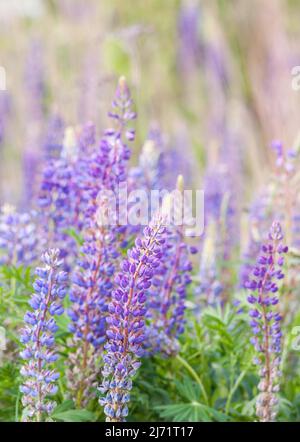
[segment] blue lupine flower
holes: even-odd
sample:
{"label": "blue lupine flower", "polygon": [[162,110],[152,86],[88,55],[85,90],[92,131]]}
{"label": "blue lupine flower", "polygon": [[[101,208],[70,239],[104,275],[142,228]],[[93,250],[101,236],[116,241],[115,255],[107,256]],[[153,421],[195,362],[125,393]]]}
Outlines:
{"label": "blue lupine flower", "polygon": [[30,299],[29,303],[33,310],[26,312],[24,317],[25,327],[21,332],[20,339],[21,343],[25,345],[24,350],[19,354],[26,362],[21,369],[21,373],[25,378],[24,382],[20,389],[23,394],[22,401],[24,408],[23,421],[41,421],[44,415],[50,414],[56,403],[48,399],[47,396],[55,394],[57,389],[55,382],[60,375],[49,365],[57,359],[55,352],[55,339],[54,334],[58,328],[56,324],[55,319],[50,316],[63,313],[63,308],[61,304],[62,297],[58,298],[57,293],[59,289],[64,289],[67,282],[67,274],[59,269],[63,263],[59,259],[60,250],[56,249],[50,249],[41,257],[44,264],[43,268],[38,267],[36,273],[38,277],[34,283],[35,292]]}
{"label": "blue lupine flower", "polygon": [[[81,186],[86,199],[86,216],[82,231],[84,241],[73,277],[70,297],[72,304],[69,314],[72,321],[69,328],[74,335],[74,342],[75,352],[70,355],[71,368],[68,372],[69,386],[78,406],[86,405],[95,393],[94,385],[97,373],[95,362],[97,355],[105,340],[107,310],[114,284],[113,277],[118,259],[123,238],[122,233],[117,225],[102,225],[100,218],[102,213],[106,213],[108,202],[104,194],[108,190],[118,194],[118,187],[126,178],[126,172],[127,162],[130,156],[130,152],[126,142],[134,140],[134,131],[128,128],[128,124],[135,118],[135,114],[132,110],[132,101],[129,89],[123,76],[119,82],[112,105],[113,111],[108,114],[113,122],[114,127],[106,130],[98,148],[86,162],[86,175],[82,177]],[[80,373],[75,369],[80,366]]]}
{"label": "blue lupine flower", "polygon": [[151,285],[154,272],[158,265],[163,253],[164,236],[165,230],[162,217],[158,216],[145,228],[143,237],[136,239],[134,247],[128,251],[128,258],[122,262],[121,271],[116,278],[117,287],[114,291],[111,302],[108,307],[109,311],[107,319],[108,326],[107,335],[108,342],[105,346],[106,351],[103,357],[104,367],[102,371],[103,381],[99,389],[105,396],[100,399],[100,404],[104,406],[104,411],[106,415],[106,421],[124,421],[128,413],[127,403],[130,399],[130,391],[132,387],[132,379],[140,365],[140,358],[144,352],[142,345],[145,339],[145,321],[146,309],[145,304],[148,292]]}

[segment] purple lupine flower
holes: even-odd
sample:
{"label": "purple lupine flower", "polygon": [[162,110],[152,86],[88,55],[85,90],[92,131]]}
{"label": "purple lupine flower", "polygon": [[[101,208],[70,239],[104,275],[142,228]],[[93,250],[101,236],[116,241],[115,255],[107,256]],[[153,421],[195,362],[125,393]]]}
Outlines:
{"label": "purple lupine flower", "polygon": [[73,345],[75,352],[70,354],[70,367],[67,373],[69,387],[78,406],[86,406],[96,392],[96,381],[97,377],[96,360],[105,341],[107,307],[113,287],[113,276],[115,272],[115,264],[119,254],[117,247],[118,242],[113,228],[109,229],[103,226],[99,225],[85,233],[85,239],[72,279],[70,298],[72,305],[68,312],[71,320],[69,330],[74,334]]}
{"label": "purple lupine flower", "polygon": [[[113,287],[115,267],[119,257],[124,235],[123,228],[116,223],[108,225],[102,222],[102,215],[107,212],[108,202],[105,191],[113,191],[116,198],[117,211],[121,208],[118,199],[118,186],[127,179],[126,165],[130,152],[125,140],[134,141],[134,131],[128,128],[128,124],[135,116],[131,109],[132,101],[125,79],[121,77],[112,106],[114,111],[109,113],[114,123],[114,128],[106,130],[98,149],[92,152],[85,164],[87,173],[79,183],[86,206],[85,217],[82,228],[83,244],[76,268],[73,275],[73,283],[71,293],[72,307],[69,312],[71,320],[70,329],[74,334],[74,345],[77,349],[70,358],[71,368],[68,375],[70,388],[75,395],[78,405],[85,405],[96,391],[92,389],[98,372],[93,369],[95,359],[105,340],[107,308]],[[80,372],[75,375],[73,367],[80,367]]]}
{"label": "purple lupine flower", "polygon": [[34,262],[37,256],[37,252],[40,241],[38,235],[36,224],[36,215],[34,212],[28,213],[17,213],[13,206],[5,205],[0,208],[0,264],[11,265],[19,265],[21,264],[29,266]]}
{"label": "purple lupine flower", "polygon": [[66,293],[67,273],[59,270],[62,263],[59,259],[59,249],[51,249],[43,254],[42,259],[44,266],[36,268],[36,272],[37,278],[33,285],[35,291],[29,302],[32,309],[31,311],[27,311],[24,317],[25,327],[21,332],[20,340],[24,347],[20,355],[25,362],[21,369],[21,374],[25,379],[19,390],[23,393],[22,402],[24,407],[23,418],[24,421],[41,421],[43,417],[49,415],[55,406],[55,402],[48,399],[48,395],[54,395],[57,391],[56,381],[60,375],[52,368],[52,363],[57,360],[57,355],[55,352],[55,333],[58,328],[54,316],[63,314],[62,301]]}
{"label": "purple lupine flower", "polygon": [[103,380],[99,390],[106,396],[100,399],[100,404],[104,406],[104,411],[106,415],[106,421],[124,421],[128,413],[128,403],[130,399],[130,391],[132,387],[132,379],[140,365],[140,359],[144,351],[142,345],[145,339],[145,329],[146,301],[152,282],[153,275],[162,258],[165,228],[163,226],[163,219],[159,214],[144,230],[143,238],[138,237],[133,248],[128,251],[128,258],[123,261],[121,267],[122,271],[115,277],[118,288],[114,290],[112,300],[108,307],[109,313],[107,318],[108,326],[107,335],[108,341],[105,347],[103,375]]}
{"label": "purple lupine flower", "polygon": [[135,131],[129,126],[131,121],[135,119],[136,115],[132,108],[133,103],[130,92],[124,77],[121,77],[112,104],[112,110],[108,115],[113,123],[113,127],[106,129],[102,138],[101,138],[99,147],[90,156],[88,164],[86,181],[82,184],[88,201],[86,219],[88,220],[94,216],[98,207],[98,203],[97,199],[101,191],[106,190],[115,192],[119,184],[126,181],[127,177],[127,164],[131,153],[127,143],[133,141],[135,137]]}
{"label": "purple lupine flower", "polygon": [[[44,170],[40,190],[38,195],[37,204],[39,208],[40,227],[42,231],[42,236],[47,239],[47,243],[51,246],[58,245],[60,249],[61,258],[65,258],[69,255],[74,254],[75,248],[75,241],[67,234],[66,230],[72,228],[76,228],[76,224],[74,224],[76,201],[74,194],[73,178],[74,172],[74,164],[77,158],[77,140],[73,128],[66,128],[62,151],[59,158],[52,158],[47,161]],[[65,261],[66,269],[70,264],[70,262]]]}
{"label": "purple lupine flower", "polygon": [[260,393],[257,400],[256,409],[256,414],[262,422],[274,421],[276,416],[276,406],[278,402],[276,393],[279,389],[280,368],[281,354],[281,340],[282,334],[280,324],[282,318],[277,310],[276,306],[279,302],[278,291],[278,282],[284,278],[284,274],[282,268],[284,261],[283,254],[287,252],[288,248],[282,243],[283,235],[281,227],[278,222],[273,222],[269,232],[268,240],[262,245],[260,254],[250,276],[244,286],[251,291],[247,299],[252,308],[249,310],[250,322],[254,336],[250,339],[258,354],[254,362],[260,366],[260,375],[261,379],[258,386]]}

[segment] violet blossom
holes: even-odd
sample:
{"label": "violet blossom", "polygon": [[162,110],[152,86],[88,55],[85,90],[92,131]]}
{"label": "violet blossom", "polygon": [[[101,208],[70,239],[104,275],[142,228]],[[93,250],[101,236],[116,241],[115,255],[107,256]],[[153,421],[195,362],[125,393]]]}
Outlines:
{"label": "violet blossom", "polygon": [[54,370],[52,364],[56,361],[58,356],[55,351],[55,333],[58,329],[54,316],[61,315],[64,310],[62,305],[62,301],[66,294],[67,273],[59,270],[63,262],[59,260],[59,249],[51,249],[43,254],[42,259],[44,266],[36,268],[36,272],[37,278],[33,285],[35,291],[32,295],[29,304],[32,310],[26,312],[24,317],[25,327],[21,332],[20,340],[24,347],[20,355],[25,362],[21,369],[21,374],[25,379],[19,390],[23,393],[22,402],[24,407],[23,418],[24,421],[40,421],[45,417],[50,414],[55,406],[55,402],[47,398],[57,392],[56,382],[60,374]]}
{"label": "violet blossom", "polygon": [[[73,281],[70,298],[72,302],[72,306],[68,313],[71,319],[70,329],[74,334],[74,343],[75,350],[70,359],[70,368],[68,375],[70,388],[76,397],[77,404],[86,404],[96,391],[93,387],[98,373],[93,367],[105,340],[107,308],[113,287],[113,277],[123,241],[124,235],[124,227],[118,226],[117,220],[109,220],[114,222],[107,225],[102,222],[102,216],[107,210],[108,201],[105,196],[107,191],[113,191],[116,197],[117,211],[119,211],[118,186],[127,179],[127,162],[131,154],[126,142],[134,140],[134,130],[127,127],[136,114],[131,110],[132,102],[129,89],[123,76],[119,81],[118,87],[112,105],[113,111],[108,114],[114,123],[114,127],[105,131],[104,135],[101,140],[99,148],[94,150],[86,163],[87,172],[80,183],[81,188],[86,202],[85,221],[82,228],[83,244],[73,276]],[[80,366],[80,373],[76,368]]]}
{"label": "violet blossom", "polygon": [[145,329],[146,301],[155,270],[159,265],[163,252],[164,236],[163,217],[157,216],[150,222],[149,226],[145,227],[143,237],[138,237],[133,248],[128,251],[128,258],[121,263],[121,271],[116,278],[117,287],[113,292],[112,299],[108,307],[109,313],[107,320],[108,326],[107,335],[108,341],[105,347],[103,375],[103,380],[99,389],[105,396],[100,399],[100,404],[104,406],[104,411],[106,415],[106,421],[124,421],[128,413],[128,403],[130,399],[130,391],[132,387],[132,380],[140,365],[140,359],[144,352],[142,345],[145,339]]}
{"label": "violet blossom", "polygon": [[261,422],[265,422],[274,421],[276,417],[276,407],[278,403],[278,399],[276,394],[279,390],[279,382],[281,374],[280,368],[281,356],[281,339],[282,335],[280,323],[282,318],[276,306],[279,304],[278,288],[278,282],[284,278],[284,274],[282,270],[284,263],[284,259],[283,255],[288,252],[288,247],[283,244],[283,235],[281,227],[279,223],[275,221],[272,225],[269,232],[268,239],[261,247],[261,253],[254,268],[245,285],[251,292],[247,299],[251,306],[249,313],[251,319],[250,323],[254,336],[250,339],[257,352],[254,362],[260,367],[260,382],[258,386],[260,393],[257,400],[256,407],[256,413]]}

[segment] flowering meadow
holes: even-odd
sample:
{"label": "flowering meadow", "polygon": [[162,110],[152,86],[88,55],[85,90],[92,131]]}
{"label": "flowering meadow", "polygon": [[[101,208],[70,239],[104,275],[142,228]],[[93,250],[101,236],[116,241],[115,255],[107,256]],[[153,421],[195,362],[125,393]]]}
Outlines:
{"label": "flowering meadow", "polygon": [[300,417],[300,136],[299,128],[300,80],[295,77],[300,59],[300,2],[284,0],[168,0],[130,1],[39,0],[24,2],[0,2],[0,157],[0,422],[298,422]]}

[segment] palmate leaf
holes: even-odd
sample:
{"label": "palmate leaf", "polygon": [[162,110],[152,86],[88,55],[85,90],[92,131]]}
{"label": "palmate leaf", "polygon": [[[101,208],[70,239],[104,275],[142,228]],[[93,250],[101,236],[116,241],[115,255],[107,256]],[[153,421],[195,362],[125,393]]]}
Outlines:
{"label": "palmate leaf", "polygon": [[201,392],[199,386],[187,378],[184,378],[183,382],[175,381],[175,384],[177,389],[181,396],[189,401],[193,402],[197,402],[198,401],[200,396],[201,396]]}
{"label": "palmate leaf", "polygon": [[279,420],[285,421],[289,421],[290,419],[290,417],[293,413],[293,405],[290,401],[285,398],[280,396],[279,399]]}
{"label": "palmate leaf", "polygon": [[203,316],[203,321],[205,325],[210,331],[217,332],[215,335],[222,343],[231,349],[233,348],[233,341],[231,335],[228,333],[226,324],[225,324],[219,316],[213,312],[206,312]]}
{"label": "palmate leaf", "polygon": [[236,355],[241,352],[244,353],[246,344],[247,346],[249,342],[249,329],[247,321],[248,318],[242,313],[238,314],[227,305],[224,310],[218,308],[208,307],[203,313],[203,324],[210,334],[210,335],[214,342],[218,344],[218,348],[221,350],[220,344],[223,348],[222,352],[225,352],[234,350]]}
{"label": "palmate leaf", "polygon": [[180,396],[188,401],[187,403],[182,402],[182,403],[154,407],[159,413],[162,418],[173,421],[206,422],[220,421],[221,422],[229,420],[230,417],[200,402],[201,394],[200,387],[188,378],[184,378],[182,382],[175,381],[176,388]]}

